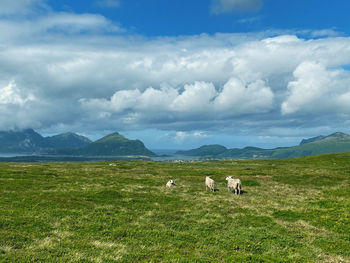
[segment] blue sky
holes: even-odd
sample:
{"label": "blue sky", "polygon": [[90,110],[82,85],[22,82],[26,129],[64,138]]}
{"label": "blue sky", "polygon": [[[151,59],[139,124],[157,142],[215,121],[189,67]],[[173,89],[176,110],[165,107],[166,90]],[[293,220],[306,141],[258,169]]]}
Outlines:
{"label": "blue sky", "polygon": [[[289,30],[303,30],[307,29],[314,30],[332,29],[341,32],[349,32],[348,13],[350,3],[345,0],[333,1],[325,0],[321,1],[317,0],[274,0],[252,1],[251,8],[241,9],[228,8],[218,13],[213,12],[216,1],[206,0],[162,0],[102,1],[63,0],[59,1],[48,1],[49,5],[57,12],[91,13],[100,14],[122,25],[134,33],[149,36],[168,36],[191,35],[204,33],[213,34],[218,32],[225,33],[239,33],[272,29]],[[242,1],[230,1],[234,3]]]}
{"label": "blue sky", "polygon": [[203,144],[219,143],[229,147],[259,146],[265,148],[294,145],[304,138],[340,131],[350,133],[350,29],[348,19],[349,1],[253,0],[91,0],[87,1],[75,0],[2,0],[0,11],[0,130],[31,128],[48,135],[71,131],[96,139],[111,132],[118,131],[128,137],[142,139],[149,148],[167,149],[171,148],[182,149],[197,147]]}

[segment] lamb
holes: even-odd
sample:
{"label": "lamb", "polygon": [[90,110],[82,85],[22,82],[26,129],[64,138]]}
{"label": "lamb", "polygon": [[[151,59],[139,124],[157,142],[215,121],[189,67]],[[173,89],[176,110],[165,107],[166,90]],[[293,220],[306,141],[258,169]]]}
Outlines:
{"label": "lamb", "polygon": [[208,187],[211,191],[215,191],[215,181],[208,176],[206,176],[205,181],[206,191]]}
{"label": "lamb", "polygon": [[166,187],[170,188],[176,185],[174,181],[173,180],[169,180],[166,185]]}
{"label": "lamb", "polygon": [[241,190],[242,186],[241,181],[240,179],[235,179],[231,177],[233,176],[227,176],[226,179],[228,182],[228,191],[233,191],[234,189],[235,194],[241,194]]}

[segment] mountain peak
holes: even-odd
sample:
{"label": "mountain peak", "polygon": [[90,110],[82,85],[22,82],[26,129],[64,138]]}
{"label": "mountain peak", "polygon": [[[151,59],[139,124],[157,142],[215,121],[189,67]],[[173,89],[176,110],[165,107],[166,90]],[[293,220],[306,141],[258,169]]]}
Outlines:
{"label": "mountain peak", "polygon": [[97,156],[95,155],[114,156],[138,155],[149,156],[157,156],[145,147],[143,143],[139,140],[130,140],[125,137],[117,132],[113,133],[108,135],[92,143],[81,149],[80,154],[84,155]]}
{"label": "mountain peak", "polygon": [[332,137],[337,138],[349,138],[350,136],[350,135],[346,134],[342,132],[336,132],[326,137],[328,138]]}
{"label": "mountain peak", "polygon": [[300,143],[299,145],[303,145],[309,143],[321,140],[325,138],[326,138],[326,136],[320,135],[318,136],[307,139],[303,139]]}
{"label": "mountain peak", "polygon": [[122,135],[117,132],[115,132],[110,134],[109,134],[102,138],[96,141],[96,143],[100,143],[113,142],[123,142],[130,141]]}
{"label": "mountain peak", "polygon": [[91,140],[86,137],[70,132],[65,132],[67,133],[63,133],[49,137],[46,137],[46,146],[50,148],[78,148],[83,147],[91,143]]}

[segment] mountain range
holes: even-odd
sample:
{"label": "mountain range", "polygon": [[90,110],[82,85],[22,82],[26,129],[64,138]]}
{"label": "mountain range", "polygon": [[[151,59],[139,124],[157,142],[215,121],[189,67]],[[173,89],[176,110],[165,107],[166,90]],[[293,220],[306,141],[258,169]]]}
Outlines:
{"label": "mountain range", "polygon": [[5,153],[25,153],[38,154],[61,155],[88,156],[151,156],[156,156],[156,154],[146,148],[140,140],[130,140],[116,132],[106,136],[94,142],[86,137],[69,132],[60,134],[54,136],[44,137],[32,129],[26,129],[21,131],[0,131],[0,152]]}
{"label": "mountain range", "polygon": [[221,145],[205,145],[198,148],[186,151],[179,151],[175,153],[179,155],[203,157],[220,158],[252,159],[284,158],[291,158],[305,156],[328,153],[346,152],[350,152],[350,136],[344,133],[337,132],[327,136],[319,136],[302,140],[299,145],[291,147],[282,147],[271,149],[265,149],[254,147],[246,147],[242,149],[235,148],[229,149]]}
{"label": "mountain range", "polygon": [[[71,132],[59,134],[54,136],[44,137],[32,129],[28,129],[20,131],[0,131],[0,153],[19,153],[61,156],[98,156],[102,157],[121,156],[139,156],[156,157],[157,155],[145,147],[142,141],[138,140],[129,140],[117,132],[113,133],[93,142],[88,138]],[[350,135],[341,132],[337,132],[327,136],[319,136],[302,140],[299,145],[291,147],[280,147],[272,149],[265,149],[254,147],[246,147],[242,149],[236,148],[229,149],[221,145],[204,145],[198,148],[189,150],[176,152],[177,155],[199,157],[203,157],[223,159],[227,158],[240,159],[258,159],[281,158],[291,158],[312,155],[327,153],[350,152]]]}

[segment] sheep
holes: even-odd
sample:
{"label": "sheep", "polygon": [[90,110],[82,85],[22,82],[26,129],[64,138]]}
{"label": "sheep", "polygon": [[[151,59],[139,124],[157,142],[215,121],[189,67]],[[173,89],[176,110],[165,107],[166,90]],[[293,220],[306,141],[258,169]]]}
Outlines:
{"label": "sheep", "polygon": [[171,188],[171,187],[176,185],[174,181],[173,180],[169,180],[166,185],[166,187]]}
{"label": "sheep", "polygon": [[206,191],[208,187],[211,191],[215,191],[215,181],[208,176],[206,176],[205,181]]}
{"label": "sheep", "polygon": [[227,176],[226,179],[228,182],[228,191],[233,191],[234,189],[235,194],[241,194],[241,190],[242,186],[241,181],[240,179],[235,179],[231,177],[233,176]]}

